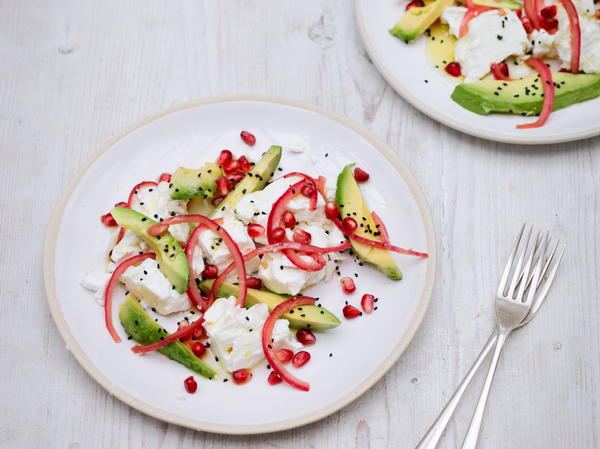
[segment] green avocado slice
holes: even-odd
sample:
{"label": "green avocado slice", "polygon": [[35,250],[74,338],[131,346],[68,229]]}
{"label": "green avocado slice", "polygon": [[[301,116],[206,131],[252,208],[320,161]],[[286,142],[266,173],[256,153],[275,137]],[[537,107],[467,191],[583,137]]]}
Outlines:
{"label": "green avocado slice", "polygon": [[196,169],[192,169],[183,167],[179,167],[173,174],[169,185],[171,198],[181,200],[189,199],[193,197],[212,198],[216,188],[216,181],[222,174],[221,167],[215,163],[207,162],[202,168]]}
{"label": "green avocado slice", "polygon": [[280,161],[282,153],[282,147],[273,145],[263,155],[261,159],[253,168],[234,188],[217,207],[211,216],[214,217],[217,212],[223,211],[227,207],[235,206],[244,195],[263,189],[273,175]]}
{"label": "green avocado slice", "polygon": [[[142,345],[148,345],[156,342],[163,338],[170,335],[146,313],[138,301],[132,294],[128,294],[119,311],[119,319],[126,332],[138,343]],[[216,372],[203,361],[194,355],[188,347],[179,341],[175,341],[156,350],[170,359],[180,363],[191,370],[207,378],[211,379],[215,376]]]}
{"label": "green avocado slice", "polygon": [[[451,97],[454,101],[463,107],[475,113],[485,115],[493,112],[506,113],[527,116],[540,114],[543,103],[543,89],[539,75],[534,74],[522,79],[506,81],[496,80],[484,80],[461,84],[455,87]],[[553,111],[600,96],[600,74],[575,74],[563,72],[553,72],[552,77],[555,87],[555,93]]]}
{"label": "green avocado slice", "polygon": [[[355,232],[360,235],[373,240],[380,240],[379,233],[373,220],[369,209],[358,185],[354,178],[352,169],[355,164],[348,164],[338,176],[337,180],[336,197],[336,202],[339,208],[342,219],[348,216],[355,217],[359,225]],[[364,244],[358,243],[350,239],[354,251],[361,259],[374,265],[384,273],[389,278],[395,280],[402,280],[402,273],[396,263],[389,251]]]}
{"label": "green avocado slice", "polygon": [[452,4],[455,0],[436,0],[423,7],[413,7],[406,11],[394,27],[389,30],[389,33],[407,43],[417,38],[440,17],[444,9]]}
{"label": "green avocado slice", "polygon": [[[282,317],[288,320],[291,328],[300,329],[307,329],[319,331],[330,329],[337,327],[340,323],[339,319],[332,313],[323,307],[313,305],[309,305],[294,309],[289,313],[282,315]],[[269,291],[252,289],[247,289],[247,294],[245,306],[250,307],[259,303],[267,303],[270,312],[279,304],[290,298],[290,296],[277,294]],[[227,283],[223,283],[220,287],[217,296],[222,297],[237,296],[239,286]],[[213,280],[205,280],[200,283],[200,287],[205,293],[209,292],[213,284]]]}
{"label": "green avocado slice", "polygon": [[143,214],[132,209],[117,206],[111,210],[111,214],[119,226],[130,230],[145,241],[156,255],[156,259],[160,266],[160,270],[171,283],[179,293],[184,293],[187,289],[189,277],[189,268],[185,254],[183,250],[176,239],[168,232],[160,236],[152,236],[147,233],[148,228],[158,223]]}

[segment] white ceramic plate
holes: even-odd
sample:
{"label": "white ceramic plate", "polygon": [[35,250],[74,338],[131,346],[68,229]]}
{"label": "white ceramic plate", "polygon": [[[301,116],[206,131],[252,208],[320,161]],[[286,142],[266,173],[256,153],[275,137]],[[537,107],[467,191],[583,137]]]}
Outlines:
{"label": "white ceramic plate", "polygon": [[387,32],[400,18],[408,1],[392,0],[356,0],[355,7],[358,25],[366,48],[373,62],[383,76],[402,97],[418,109],[432,118],[459,131],[483,138],[507,143],[538,144],[556,143],[581,139],[600,134],[600,123],[597,119],[600,108],[600,97],[552,113],[548,121],[543,127],[531,129],[515,129],[517,124],[535,121],[535,117],[524,117],[502,114],[479,115],[462,108],[449,97],[455,85],[450,78],[444,76],[427,61],[425,47],[425,38],[420,38],[407,45]]}
{"label": "white ceramic plate", "polygon": [[[432,290],[436,260],[433,228],[428,208],[421,192],[408,170],[385,145],[346,120],[315,108],[291,102],[261,97],[224,97],[190,103],[162,113],[145,121],[106,145],[76,178],[61,199],[48,228],[45,246],[45,283],[51,311],[68,347],[86,370],[107,390],[128,404],[159,419],[196,429],[222,433],[245,434],[275,431],[298,426],[317,420],[343,407],[369,388],[390,368],[407,346],[423,318]],[[323,305],[340,316],[345,299],[359,305],[361,294],[369,292],[379,296],[378,311],[351,321],[345,320],[336,330],[318,334],[318,344],[310,348],[312,360],[295,374],[311,383],[311,392],[301,392],[283,384],[273,387],[266,382],[267,366],[256,367],[252,382],[244,386],[197,378],[199,386],[195,395],[184,392],[183,381],[192,372],[157,353],[137,357],[130,350],[131,342],[113,343],[104,326],[102,310],[79,283],[87,269],[101,268],[107,233],[98,217],[125,197],[131,186],[140,180],[155,179],[162,172],[175,170],[179,165],[195,166],[214,159],[222,148],[229,148],[236,154],[247,153],[255,159],[272,144],[286,145],[294,136],[301,136],[309,142],[310,150],[301,154],[284,154],[281,165],[286,170],[298,169],[314,175],[321,174],[332,180],[345,164],[355,161],[373,176],[363,188],[371,207],[379,212],[390,228],[392,240],[398,244],[429,252],[432,256],[426,260],[402,256],[397,258],[406,278],[399,282],[390,281],[372,267],[360,267],[352,260],[346,261],[341,270],[344,275],[359,274],[356,293],[349,297],[342,293],[338,279],[308,291],[320,298]],[[257,137],[257,145],[251,149],[239,139],[240,129],[250,129]],[[118,306],[123,295],[116,295]]]}

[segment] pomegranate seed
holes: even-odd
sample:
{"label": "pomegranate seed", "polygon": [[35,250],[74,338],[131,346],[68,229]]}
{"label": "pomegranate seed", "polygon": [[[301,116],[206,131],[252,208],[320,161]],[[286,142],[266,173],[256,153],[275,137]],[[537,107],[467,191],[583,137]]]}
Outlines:
{"label": "pomegranate seed", "polygon": [[347,217],[342,220],[342,225],[344,229],[348,232],[352,232],[353,231],[358,227],[357,223],[355,219],[351,217]]}
{"label": "pomegranate seed", "polygon": [[344,293],[349,294],[353,293],[356,289],[356,287],[353,279],[349,277],[345,277],[341,279],[342,288],[344,292]]}
{"label": "pomegranate seed", "polygon": [[103,224],[108,227],[115,227],[118,225],[117,224],[113,216],[109,213],[105,214],[100,217]]}
{"label": "pomegranate seed", "polygon": [[445,71],[452,76],[457,77],[461,75],[461,68],[460,63],[456,62],[451,62],[445,66]]}
{"label": "pomegranate seed", "polygon": [[276,243],[280,242],[284,240],[286,235],[285,230],[281,227],[277,227],[272,230],[271,237],[274,243]]}
{"label": "pomegranate seed", "polygon": [[170,182],[171,180],[171,174],[167,173],[162,173],[158,179],[158,182]]}
{"label": "pomegranate seed", "polygon": [[502,74],[507,77],[509,76],[509,70],[508,65],[504,62],[502,62],[498,64],[498,66]]}
{"label": "pomegranate seed", "polygon": [[345,305],[343,309],[343,314],[346,319],[352,319],[362,315],[362,312],[361,312],[355,307],[351,305]]}
{"label": "pomegranate seed", "polygon": [[252,238],[255,239],[264,235],[265,233],[265,229],[262,225],[258,224],[252,224],[248,226],[247,231],[248,235]]}
{"label": "pomegranate seed", "polygon": [[232,173],[240,170],[240,165],[238,161],[232,159],[224,164],[223,166],[223,170],[226,174],[230,174]]}
{"label": "pomegranate seed", "polygon": [[[188,321],[183,320],[185,321],[180,322],[178,326],[178,331],[182,330],[188,327],[190,325],[186,322]],[[191,341],[192,335],[190,335],[180,339],[180,341],[185,342]]]}
{"label": "pomegranate seed", "polygon": [[410,8],[415,7],[423,7],[424,5],[423,1],[421,0],[414,0],[412,1],[406,5],[405,11],[408,11]]}
{"label": "pomegranate seed", "polygon": [[332,201],[328,201],[325,206],[325,213],[327,218],[332,219],[336,218],[338,215],[339,211],[338,207],[336,203]]}
{"label": "pomegranate seed", "polygon": [[206,338],[207,336],[206,332],[203,326],[199,326],[199,327],[195,329],[192,335],[192,339],[198,340],[202,340]]}
{"label": "pomegranate seed", "polygon": [[233,372],[232,376],[234,383],[239,384],[243,384],[249,381],[251,376],[251,375],[247,369],[240,369]]}
{"label": "pomegranate seed", "polygon": [[218,159],[217,157],[217,159],[216,163],[221,166],[223,166],[228,162],[232,160],[233,158],[232,152],[226,149],[225,149],[220,152]]}
{"label": "pomegranate seed", "polygon": [[205,266],[204,270],[202,271],[201,275],[203,279],[216,279],[218,276],[218,267],[210,264]]}
{"label": "pomegranate seed", "polygon": [[247,131],[241,131],[240,136],[241,138],[247,145],[252,146],[256,143],[256,139],[254,135],[251,133]]}
{"label": "pomegranate seed", "polygon": [[119,202],[115,204],[115,207],[123,207],[127,208],[128,207],[128,203],[124,202]]}
{"label": "pomegranate seed", "polygon": [[354,177],[356,181],[360,183],[365,182],[369,179],[370,175],[359,167],[354,168]]}
{"label": "pomegranate seed", "polygon": [[516,10],[515,9],[515,13],[520,20],[522,16],[522,10],[520,9]]}
{"label": "pomegranate seed", "polygon": [[311,345],[315,343],[316,341],[316,337],[314,333],[310,331],[301,329],[303,330],[297,330],[296,336],[297,340],[305,346]]}
{"label": "pomegranate seed", "polygon": [[238,158],[238,160],[239,166],[241,171],[245,173],[251,170],[252,167],[249,161],[246,157],[247,156],[242,156]]}
{"label": "pomegranate seed", "polygon": [[558,71],[564,73],[569,73],[570,71],[571,70],[564,68],[562,68]]}
{"label": "pomegranate seed", "polygon": [[547,19],[553,18],[556,16],[557,12],[557,7],[556,5],[552,5],[542,8],[540,11],[541,16]]}
{"label": "pomegranate seed", "polygon": [[273,371],[269,374],[268,379],[268,383],[271,385],[275,385],[281,383],[282,381],[281,377],[275,372]]}
{"label": "pomegranate seed", "polygon": [[296,224],[296,220],[294,215],[291,211],[287,210],[289,211],[285,211],[282,218],[283,218],[284,227],[292,229]]}
{"label": "pomegranate seed", "polygon": [[224,199],[224,197],[216,197],[218,198],[213,198],[211,201],[212,204],[216,206],[221,203]]}
{"label": "pomegranate seed", "polygon": [[217,179],[216,184],[216,192],[215,192],[218,197],[223,197],[227,195],[230,191],[231,189],[231,184],[230,182],[225,176],[221,176],[221,177]]}
{"label": "pomegranate seed", "polygon": [[206,348],[203,343],[197,342],[191,344],[190,348],[194,355],[199,358],[202,358],[206,352]]}
{"label": "pomegranate seed", "polygon": [[294,231],[293,237],[293,241],[300,243],[306,244],[310,244],[311,240],[312,237],[310,233],[301,229],[298,229]]}
{"label": "pomegranate seed", "polygon": [[262,288],[262,280],[256,277],[249,277],[251,278],[247,278],[247,283],[246,281],[247,288],[255,289],[257,290],[261,290]]}
{"label": "pomegranate seed", "polygon": [[310,360],[311,356],[307,351],[300,351],[294,355],[292,359],[292,363],[294,367],[299,368],[304,365]]}
{"label": "pomegranate seed", "polygon": [[280,349],[276,351],[276,355],[280,362],[285,363],[283,364],[290,362],[294,356],[294,352],[288,349]]}
{"label": "pomegranate seed", "polygon": [[372,313],[372,312],[374,308],[375,297],[373,295],[369,294],[364,294],[362,297],[361,302],[361,306],[364,312],[368,314]]}
{"label": "pomegranate seed", "polygon": [[544,16],[542,23],[543,29],[544,27],[547,31],[551,31],[557,29],[559,24],[558,20],[554,18],[545,18]]}
{"label": "pomegranate seed", "polygon": [[310,198],[314,195],[316,191],[315,187],[312,183],[308,182],[307,182],[302,186],[301,190],[301,194],[306,197]]}
{"label": "pomegranate seed", "polygon": [[184,380],[184,384],[186,391],[190,394],[194,394],[197,390],[197,384],[193,376],[190,376]]}

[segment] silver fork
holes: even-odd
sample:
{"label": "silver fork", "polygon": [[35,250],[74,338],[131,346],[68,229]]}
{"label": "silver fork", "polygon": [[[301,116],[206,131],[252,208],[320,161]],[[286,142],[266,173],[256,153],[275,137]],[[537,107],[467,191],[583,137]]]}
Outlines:
{"label": "silver fork", "polygon": [[[559,250],[560,242],[553,243],[547,233],[542,242],[538,236],[534,248],[534,268],[541,267],[537,280],[536,290],[533,294],[533,301],[527,314],[516,327],[521,327],[528,323],[537,313],[544,301],[564,252],[564,246]],[[498,339],[498,333],[495,329],[483,348],[467,374],[435,421],[421,440],[415,449],[435,449],[449,421],[453,415],[464,393],[486,358],[495,346]],[[511,271],[519,271],[511,270],[522,240],[526,226],[524,223],[519,234],[508,261],[506,265],[498,291],[504,293],[506,282]],[[525,288],[529,288],[537,271],[534,269],[526,278]],[[524,276],[524,266],[518,274],[516,287],[522,283]],[[531,233],[531,229],[528,234],[528,240]]]}

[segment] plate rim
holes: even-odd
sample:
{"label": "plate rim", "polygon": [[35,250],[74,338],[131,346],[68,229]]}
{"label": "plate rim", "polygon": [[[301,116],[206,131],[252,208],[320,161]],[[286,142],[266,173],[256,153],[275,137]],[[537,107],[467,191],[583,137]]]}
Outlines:
{"label": "plate rim", "polygon": [[374,46],[368,36],[363,17],[359,10],[363,0],[355,0],[354,5],[355,18],[363,44],[370,58],[380,74],[399,96],[425,115],[432,119],[457,131],[487,140],[511,144],[532,145],[555,144],[576,141],[600,135],[600,124],[590,130],[564,134],[559,137],[529,136],[509,136],[491,131],[486,131],[454,119],[450,116],[430,107],[423,102],[407,88],[402,85],[385,67],[381,60],[377,57]]}
{"label": "plate rim", "polygon": [[[437,261],[437,253],[435,232],[430,209],[420,186],[406,165],[396,155],[390,147],[374,135],[345,117],[319,107],[295,100],[265,95],[225,95],[202,98],[175,105],[143,119],[107,141],[77,172],[60,196],[53,211],[46,229],[43,251],[43,272],[46,295],[52,317],[68,349],[87,373],[110,394],[131,407],[156,419],[192,429],[220,434],[237,435],[263,434],[291,429],[312,423],[333,414],[356,399],[377,383],[397,361],[414,337],[424,318],[433,292]],[[72,334],[62,312],[56,291],[55,266],[56,237],[66,204],[82,177],[102,154],[125,137],[149,123],[168,115],[184,110],[216,103],[236,102],[239,101],[254,101],[290,106],[314,112],[332,120],[350,129],[366,140],[391,163],[408,187],[417,204],[424,224],[429,252],[424,287],[413,319],[410,323],[402,339],[370,376],[342,397],[316,411],[289,419],[256,425],[229,425],[197,420],[171,413],[150,405],[112,383],[92,362]]]}

